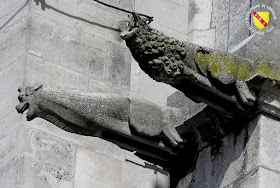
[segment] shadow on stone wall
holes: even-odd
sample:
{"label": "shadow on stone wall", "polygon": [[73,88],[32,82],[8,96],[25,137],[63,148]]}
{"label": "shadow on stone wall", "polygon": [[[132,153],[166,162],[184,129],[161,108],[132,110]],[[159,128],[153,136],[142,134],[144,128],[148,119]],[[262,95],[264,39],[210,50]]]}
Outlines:
{"label": "shadow on stone wall", "polygon": [[45,0],[35,0],[36,4],[37,5],[41,4],[41,8],[44,12],[46,9],[50,9],[61,14],[66,16],[83,22],[100,27],[107,29],[108,29],[119,32],[119,29],[117,28],[115,28],[108,26],[95,22],[85,19],[81,17],[75,16],[58,9],[46,3]]}
{"label": "shadow on stone wall", "polygon": [[[219,188],[226,187],[234,183],[239,181],[252,171],[250,168],[249,156],[252,154],[250,148],[252,144],[257,144],[253,141],[248,142],[251,138],[252,134],[256,128],[259,118],[256,118],[255,120],[243,129],[227,136],[222,139],[222,143],[221,147],[215,148],[212,146],[210,146],[200,152],[197,160],[195,170],[191,173],[190,173],[179,182],[177,188]],[[252,147],[257,147],[256,145]]]}

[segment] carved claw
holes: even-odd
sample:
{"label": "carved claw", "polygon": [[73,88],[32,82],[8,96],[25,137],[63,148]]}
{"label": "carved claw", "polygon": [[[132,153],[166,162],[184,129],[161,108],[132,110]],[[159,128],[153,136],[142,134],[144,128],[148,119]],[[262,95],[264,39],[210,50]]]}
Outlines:
{"label": "carved claw", "polygon": [[33,102],[33,98],[32,94],[36,91],[42,87],[42,85],[40,84],[36,84],[33,86],[29,87],[29,86],[24,89],[25,88],[21,87],[18,89],[19,93],[18,99],[20,103],[16,107],[17,112],[23,114],[27,109],[28,111],[26,116],[28,122],[29,121],[33,120],[36,116],[38,110],[37,105]]}
{"label": "carved claw", "polygon": [[163,132],[165,135],[171,142],[175,147],[176,145],[177,147],[178,143],[183,142],[183,140],[178,133],[174,127],[166,126],[163,130]]}

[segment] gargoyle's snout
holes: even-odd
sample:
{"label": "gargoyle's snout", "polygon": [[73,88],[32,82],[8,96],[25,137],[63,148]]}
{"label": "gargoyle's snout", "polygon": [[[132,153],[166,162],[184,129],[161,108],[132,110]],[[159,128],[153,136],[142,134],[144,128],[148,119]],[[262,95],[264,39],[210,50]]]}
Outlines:
{"label": "gargoyle's snout", "polygon": [[23,114],[23,112],[27,110],[29,107],[29,103],[27,102],[22,102],[16,106],[16,108],[17,112]]}
{"label": "gargoyle's snout", "polygon": [[16,107],[17,112],[23,114],[27,109],[28,111],[26,115],[27,121],[31,121],[33,119],[38,116],[39,113],[37,105],[36,105],[33,100],[34,98],[33,92],[34,93],[41,88],[42,88],[42,85],[40,84],[36,84],[30,87],[26,87],[24,88],[22,87],[18,89],[19,94],[18,99],[20,103]]}

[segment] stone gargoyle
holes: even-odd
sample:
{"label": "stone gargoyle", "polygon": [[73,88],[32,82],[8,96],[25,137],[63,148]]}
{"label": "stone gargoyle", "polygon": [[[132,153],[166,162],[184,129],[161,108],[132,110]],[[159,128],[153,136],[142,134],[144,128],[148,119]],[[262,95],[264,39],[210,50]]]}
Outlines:
{"label": "stone gargoyle", "polygon": [[56,87],[46,87],[38,84],[31,87],[19,88],[19,98],[20,104],[15,107],[19,114],[27,110],[26,119],[30,121],[37,117],[42,118],[69,132],[75,133],[88,136],[95,136],[103,138],[102,134],[104,130],[128,137],[132,139],[139,140],[142,136],[147,137],[161,137],[163,134],[171,143],[174,146],[183,141],[175,128],[180,125],[181,113],[180,109],[169,107],[163,107],[151,102],[121,96],[116,94],[94,93],[88,93],[84,91],[72,89],[68,89]]}
{"label": "stone gargoyle", "polygon": [[228,114],[228,115],[240,111],[245,111],[255,103],[257,95],[253,90],[249,82],[255,77],[260,75],[264,77],[279,80],[280,76],[279,65],[274,62],[268,62],[262,61],[256,62],[224,52],[207,48],[173,39],[156,30],[151,28],[149,24],[136,13],[133,13],[129,20],[119,21],[119,28],[121,32],[120,37],[124,39],[134,58],[139,64],[140,68],[152,78],[160,82],[164,82],[182,91],[188,97],[197,102],[205,102],[210,106]]}

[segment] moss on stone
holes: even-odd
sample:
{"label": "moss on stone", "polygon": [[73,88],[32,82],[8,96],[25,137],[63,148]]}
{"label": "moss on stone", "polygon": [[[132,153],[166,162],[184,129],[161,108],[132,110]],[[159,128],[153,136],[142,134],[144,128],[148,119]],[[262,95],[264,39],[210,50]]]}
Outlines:
{"label": "moss on stone", "polygon": [[269,65],[265,62],[264,61],[262,62],[258,65],[257,70],[261,75],[268,77],[270,74],[270,70],[271,72]]}
{"label": "moss on stone", "polygon": [[211,54],[209,57],[209,63],[208,67],[210,72],[216,74],[214,73],[218,73],[221,69],[221,66],[219,64],[218,59],[216,54]]}
{"label": "moss on stone", "polygon": [[74,100],[72,96],[69,96],[69,101],[73,102],[72,101]]}
{"label": "moss on stone", "polygon": [[234,62],[233,63],[233,58],[227,55],[226,56],[222,56],[221,58],[223,62],[223,67],[220,67],[220,69],[224,69],[229,77],[230,76],[237,74],[236,73],[236,71],[238,67],[237,68]]}
{"label": "moss on stone", "polygon": [[268,78],[279,80],[280,80],[280,70],[276,69],[275,67],[271,67],[269,64],[264,61],[262,61],[262,63],[261,61],[257,67],[257,71],[256,72]]}
{"label": "moss on stone", "polygon": [[204,54],[201,52],[197,52],[199,53],[195,53],[195,59],[199,67],[206,73],[207,71],[209,60],[208,54]]}
{"label": "moss on stone", "polygon": [[249,65],[245,63],[242,63],[239,68],[237,76],[237,80],[241,81],[244,80],[249,77],[250,73]]}

